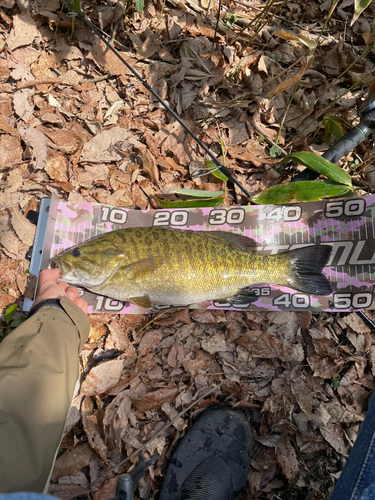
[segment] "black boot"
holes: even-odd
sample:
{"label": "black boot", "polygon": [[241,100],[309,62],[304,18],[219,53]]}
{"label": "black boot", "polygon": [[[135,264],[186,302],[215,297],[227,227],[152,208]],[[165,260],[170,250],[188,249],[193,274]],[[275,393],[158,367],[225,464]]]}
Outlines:
{"label": "black boot", "polygon": [[163,484],[159,500],[239,500],[245,484],[250,464],[252,441],[251,428],[249,422],[242,412],[227,406],[214,405],[202,413],[191,428],[182,439],[172,456]]}

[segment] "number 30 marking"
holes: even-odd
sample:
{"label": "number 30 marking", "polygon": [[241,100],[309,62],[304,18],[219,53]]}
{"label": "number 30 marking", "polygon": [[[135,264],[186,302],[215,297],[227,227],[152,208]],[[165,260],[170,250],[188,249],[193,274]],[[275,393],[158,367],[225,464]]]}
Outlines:
{"label": "number 30 marking", "polygon": [[227,210],[223,209],[213,209],[210,213],[208,221],[210,225],[221,225],[226,223],[231,224],[240,224],[244,221],[245,217],[245,211],[241,208],[235,208]]}

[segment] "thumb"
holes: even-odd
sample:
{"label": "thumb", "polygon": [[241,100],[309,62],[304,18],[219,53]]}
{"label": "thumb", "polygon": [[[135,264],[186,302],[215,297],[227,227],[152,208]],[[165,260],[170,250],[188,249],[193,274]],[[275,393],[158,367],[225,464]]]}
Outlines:
{"label": "thumb", "polygon": [[55,283],[58,278],[60,274],[60,270],[56,268],[57,269],[46,269],[41,271],[39,277],[39,283],[40,285],[44,285],[50,283]]}

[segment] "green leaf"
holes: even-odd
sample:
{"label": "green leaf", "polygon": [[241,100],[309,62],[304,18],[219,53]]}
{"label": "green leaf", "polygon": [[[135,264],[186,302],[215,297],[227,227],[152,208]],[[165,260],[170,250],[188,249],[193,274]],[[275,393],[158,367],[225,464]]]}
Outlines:
{"label": "green leaf", "polygon": [[224,174],[221,171],[218,167],[218,165],[214,162],[209,160],[205,160],[204,163],[206,167],[211,173],[213,175],[217,178],[225,182],[228,181],[228,177]]}
{"label": "green leaf", "polygon": [[332,378],[331,387],[336,389],[340,387],[340,383],[341,377],[340,375],[335,376],[337,377]]}
{"label": "green leaf", "polygon": [[350,191],[350,187],[330,181],[302,181],[291,183],[278,185],[268,188],[260,194],[253,197],[251,201],[258,204],[281,204],[311,201],[317,201],[327,197],[335,197],[343,195]]}
{"label": "green leaf", "polygon": [[273,145],[270,149],[270,155],[272,158],[276,158],[280,156],[281,154],[280,148],[276,145]]}
{"label": "green leaf", "polygon": [[224,201],[224,197],[214,197],[216,198],[206,199],[180,200],[178,201],[168,201],[155,198],[156,201],[161,204],[163,208],[191,208],[212,207],[216,207],[221,205]]}
{"label": "green leaf", "polygon": [[199,190],[185,189],[173,188],[169,190],[168,189],[168,193],[181,194],[179,195],[193,196],[197,198],[210,198],[224,195],[224,191],[209,191]]}
{"label": "green leaf", "polygon": [[21,318],[17,318],[11,322],[9,326],[12,328],[15,328],[21,325],[26,319],[25,317],[19,317]]}
{"label": "green leaf", "polygon": [[17,304],[13,304],[9,306],[6,311],[4,317],[6,324],[9,326],[10,323],[12,318],[16,312],[17,310]]}
{"label": "green leaf", "polygon": [[72,2],[71,2],[74,7],[82,14],[83,14],[82,9],[81,0],[72,0]]}
{"label": "green leaf", "polygon": [[326,160],[318,154],[310,152],[296,152],[288,155],[280,162],[283,164],[293,161],[299,164],[303,165],[320,174],[325,176],[334,181],[348,186],[352,191],[352,183],[349,174],[336,165]]}
{"label": "green leaf", "polygon": [[342,120],[340,117],[333,115],[329,115],[323,118],[323,124],[325,128],[325,142],[327,142],[329,135],[333,135],[337,141],[343,137],[344,133],[343,129],[341,124]]}
{"label": "green leaf", "polygon": [[30,274],[30,270],[28,269],[27,269],[23,272],[26,274]]}
{"label": "green leaf", "polygon": [[371,2],[371,0],[354,0],[354,11],[355,13],[351,22],[351,26],[353,25],[360,15],[368,6]]}
{"label": "green leaf", "polygon": [[134,0],[135,2],[135,8],[138,13],[141,13],[143,11],[144,7],[144,0]]}

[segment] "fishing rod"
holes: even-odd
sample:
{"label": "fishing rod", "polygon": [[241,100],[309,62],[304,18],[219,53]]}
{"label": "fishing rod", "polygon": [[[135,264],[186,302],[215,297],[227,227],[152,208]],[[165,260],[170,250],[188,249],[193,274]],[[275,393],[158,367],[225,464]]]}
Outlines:
{"label": "fishing rod", "polygon": [[[360,123],[348,132],[322,155],[323,158],[330,162],[335,163],[361,143],[375,131],[375,92],[373,92],[361,105],[358,111],[361,118]],[[316,179],[320,174],[307,168],[306,168],[291,180],[292,182],[310,180]]]}
{"label": "fishing rod", "polygon": [[85,16],[68,0],[63,0],[75,13],[100,39],[104,43],[108,49],[112,51],[115,55],[141,83],[178,122],[183,128],[198,144],[215,163],[223,174],[241,189],[246,196],[250,199],[251,195],[246,189],[236,178],[216,157],[205,145],[191,130],[183,121],[170,107],[152,88],[142,77],[121,55],[102,35],[86,16]]}

